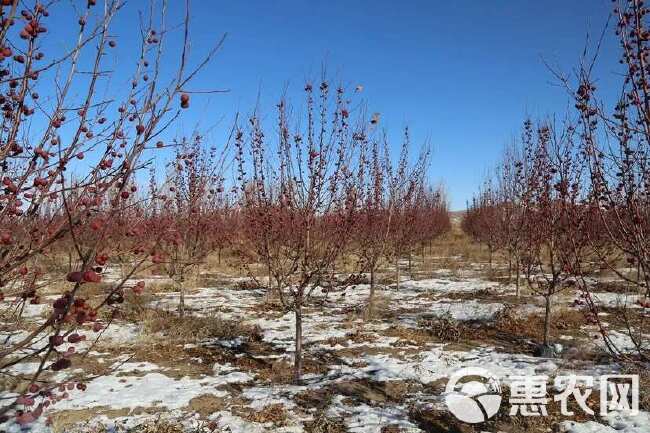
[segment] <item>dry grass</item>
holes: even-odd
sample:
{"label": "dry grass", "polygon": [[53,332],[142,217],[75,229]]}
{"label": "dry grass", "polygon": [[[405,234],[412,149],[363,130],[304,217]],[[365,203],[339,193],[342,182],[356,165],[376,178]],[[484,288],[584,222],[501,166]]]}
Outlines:
{"label": "dry grass", "polygon": [[330,337],[323,343],[333,347],[336,346],[340,346],[347,347],[350,341],[355,344],[366,343],[371,343],[377,340],[377,336],[371,333],[366,333],[361,329],[357,329],[353,331],[346,333],[346,335],[342,337]]}
{"label": "dry grass", "polygon": [[278,384],[287,384],[293,382],[293,369],[292,365],[289,361],[284,359],[281,359],[276,361],[271,364],[270,369],[260,372],[260,378],[268,382]]}
{"label": "dry grass", "polygon": [[[348,308],[343,311],[347,313],[346,322],[350,324],[355,323],[359,318],[365,322],[376,320],[388,320],[397,316],[399,312],[394,308],[390,297],[377,290],[374,295],[371,303],[366,303]],[[337,297],[337,294],[332,295]]]}
{"label": "dry grass", "polygon": [[54,433],[61,433],[70,431],[72,426],[76,425],[78,431],[98,432],[97,433],[107,431],[103,425],[93,426],[88,425],[87,422],[99,416],[103,415],[112,418],[128,415],[129,409],[123,409],[115,410],[103,405],[98,407],[78,410],[66,410],[54,413],[51,418],[51,428]]}
{"label": "dry grass", "polygon": [[[243,368],[248,371],[258,368],[255,362],[250,362],[250,357],[237,357],[235,351],[215,345],[220,341],[239,338],[242,342],[241,350],[253,350],[261,345],[262,336],[259,327],[232,320],[225,320],[215,316],[196,316],[188,315],[181,317],[172,312],[146,307],[148,300],[139,298],[138,302],[126,302],[120,319],[141,326],[142,331],[139,337],[127,350],[132,354],[134,362],[151,362],[166,368],[165,374],[172,377],[180,377],[186,375],[193,377],[203,374],[212,374],[211,367],[215,362],[230,362]],[[111,356],[119,356],[124,349],[116,346],[102,346],[102,351],[111,352]]]}
{"label": "dry grass", "polygon": [[412,328],[399,325],[394,325],[385,330],[385,335],[389,337],[397,337],[404,343],[415,346],[424,346],[432,341],[431,335],[424,329]]}
{"label": "dry grass", "polygon": [[198,316],[186,314],[183,318],[174,312],[147,307],[151,300],[151,296],[136,296],[130,295],[122,310],[121,320],[142,325],[145,339],[163,339],[172,344],[190,343],[210,339],[231,339],[237,337],[243,337],[251,341],[261,341],[261,330],[257,327],[243,324],[241,321],[225,320],[215,316]]}
{"label": "dry grass", "polygon": [[188,428],[179,422],[159,418],[154,420],[143,423],[133,428],[120,431],[116,431],[113,433],[196,433],[227,432],[228,430],[219,429],[215,423],[211,422],[201,422],[197,425],[188,429]]}
{"label": "dry grass", "polygon": [[650,371],[644,366],[636,364],[628,364],[623,368],[622,374],[633,374],[639,376],[639,408],[644,411],[650,411],[650,392],[647,391],[650,390]]}
{"label": "dry grass", "polygon": [[362,318],[367,321],[372,320],[387,320],[395,317],[397,312],[393,306],[391,298],[380,292],[376,292],[373,297],[372,304],[363,309],[363,313]]}
{"label": "dry grass", "polygon": [[[496,344],[511,352],[533,353],[537,347],[530,342],[541,342],[543,337],[544,319],[540,314],[534,314],[523,316],[514,313],[511,308],[506,308],[497,314],[492,322],[474,330],[474,336],[473,340],[486,342],[490,344]],[[583,313],[576,310],[556,309],[552,315],[551,326],[551,339],[555,339],[561,335],[583,336],[580,327],[586,322]]]}
{"label": "dry grass", "polygon": [[232,339],[236,337],[244,337],[251,340],[259,340],[261,337],[259,328],[245,325],[238,321],[233,321],[225,320],[215,317],[206,317],[190,316],[180,317],[173,313],[156,310],[146,310],[147,312],[141,323],[144,323],[144,333],[151,335],[163,335],[166,339],[178,342],[187,342],[200,341],[208,339]]}
{"label": "dry grass", "polygon": [[228,406],[224,398],[218,397],[212,394],[202,394],[190,400],[187,408],[190,412],[197,413],[203,418],[205,418],[214,413],[223,410]]}
{"label": "dry grass", "polygon": [[[532,314],[523,316],[515,313],[512,305],[497,313],[491,321],[468,322],[458,321],[447,315],[439,317],[428,317],[420,319],[416,329],[394,326],[385,331],[387,336],[395,336],[413,345],[423,346],[431,342],[438,342],[451,343],[450,349],[465,350],[470,346],[488,344],[510,353],[522,353],[533,354],[538,346],[534,342],[542,342],[543,318],[540,314]],[[552,316],[551,327],[551,336],[555,339],[561,335],[569,335],[580,339],[586,336],[586,332],[581,330],[581,326],[585,324],[585,319],[582,311],[570,309],[556,309]],[[580,354],[581,359],[588,360],[600,355],[582,350]]]}
{"label": "dry grass", "polygon": [[[257,380],[263,382],[274,384],[294,384],[293,365],[292,359],[287,358],[283,359],[279,359],[269,364],[263,364],[257,363],[255,371]],[[324,374],[329,370],[325,360],[315,354],[306,351],[303,355],[303,374]]]}
{"label": "dry grass", "polygon": [[295,394],[293,401],[302,408],[307,409],[317,409],[321,410],[325,408],[330,404],[332,396],[331,390],[324,388],[320,388],[318,389],[306,389]]}
{"label": "dry grass", "polygon": [[306,433],[346,433],[348,430],[344,423],[342,418],[335,418],[327,415],[325,410],[319,410],[314,417],[313,420],[305,423],[304,429]]}
{"label": "dry grass", "polygon": [[250,422],[263,424],[270,423],[275,427],[281,427],[286,425],[289,417],[283,404],[278,403],[265,406],[261,409],[254,409],[249,406],[241,407],[235,407],[231,408],[232,412],[237,416]]}
{"label": "dry grass", "polygon": [[[410,420],[425,431],[441,432],[476,433],[487,431],[545,433],[558,431],[558,426],[560,422],[567,420],[579,422],[598,421],[597,417],[586,414],[578,405],[575,399],[568,399],[568,409],[575,414],[566,418],[561,415],[560,402],[549,398],[546,407],[548,416],[523,416],[519,414],[510,417],[509,406],[503,403],[497,415],[486,422],[474,425],[461,422],[445,409],[434,409],[416,404],[412,406],[409,411]],[[587,403],[597,414],[599,410],[599,398],[598,393],[592,393],[588,399]],[[510,390],[508,386],[503,386],[502,391],[503,402],[508,402],[510,398]],[[549,387],[552,386],[552,377],[549,381]]]}
{"label": "dry grass", "polygon": [[[179,421],[161,417],[164,411],[159,408],[112,409],[105,407],[95,407],[90,409],[70,410],[57,412],[53,415],[51,428],[54,433],[200,433],[219,432],[224,431],[217,428],[216,424],[211,422],[198,422],[194,427],[188,428]],[[134,415],[144,415],[142,414],[157,415],[150,419],[146,419],[135,427],[128,427],[125,422],[116,422],[114,428],[101,423],[94,422],[98,417],[103,416],[113,419]]]}
{"label": "dry grass", "polygon": [[452,224],[452,230],[436,239],[429,245],[425,246],[424,250],[425,254],[421,261],[420,270],[429,274],[440,269],[448,269],[455,277],[461,277],[463,271],[467,269],[467,263],[487,263],[489,258],[488,250],[479,244],[474,242],[463,232],[458,224]]}
{"label": "dry grass", "polygon": [[[56,433],[76,432],[81,433],[199,433],[222,432],[214,422],[200,421],[193,427],[189,428],[178,421],[171,419],[167,419],[160,417],[165,411],[161,408],[151,408],[113,409],[104,406],[85,409],[55,412],[52,417],[52,430]],[[203,419],[225,408],[225,403],[222,399],[206,394],[193,398],[186,409],[193,413],[197,413]],[[127,427],[125,423],[116,422],[115,428],[110,428],[102,423],[94,423],[95,418],[102,416],[112,419],[143,414],[158,415],[151,419],[145,419],[143,423],[133,427]]]}
{"label": "dry grass", "polygon": [[419,321],[418,326],[425,329],[433,336],[439,340],[445,342],[456,342],[461,339],[466,339],[470,330],[461,322],[453,319],[450,314],[446,314],[441,317],[422,319]]}
{"label": "dry grass", "polygon": [[241,290],[251,290],[258,289],[260,286],[259,282],[255,282],[252,278],[250,279],[246,279],[238,281],[235,283],[234,288]]}
{"label": "dry grass", "polygon": [[[329,427],[332,418],[322,419],[321,415],[326,413],[331,404],[333,396],[342,396],[342,404],[353,406],[361,404],[378,407],[383,407],[395,404],[403,404],[411,398],[425,390],[425,386],[417,381],[413,380],[402,380],[376,381],[369,379],[351,379],[333,383],[322,389],[305,390],[294,397],[294,401],[301,407],[310,411],[316,410],[315,422],[322,421]],[[307,431],[311,431],[312,423],[306,423]],[[436,394],[442,392],[443,387],[436,390]]]}

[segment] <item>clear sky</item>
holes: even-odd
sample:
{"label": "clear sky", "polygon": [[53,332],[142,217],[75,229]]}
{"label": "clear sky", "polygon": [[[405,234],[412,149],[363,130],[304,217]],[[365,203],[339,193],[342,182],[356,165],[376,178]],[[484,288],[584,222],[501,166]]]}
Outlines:
{"label": "clear sky", "polygon": [[[542,59],[569,73],[577,63],[589,32],[596,38],[603,29],[612,5],[608,0],[555,0],[393,1],[221,0],[192,0],[192,53],[197,56],[226,31],[228,35],[223,50],[195,82],[193,88],[228,88],[228,94],[201,97],[179,128],[191,128],[196,121],[204,128],[217,124],[225,126],[235,111],[250,111],[260,91],[262,104],[269,109],[286,86],[300,86],[306,78],[319,77],[322,63],[326,65],[330,75],[352,85],[362,84],[370,110],[382,113],[382,125],[392,134],[398,134],[406,124],[411,128],[414,144],[429,141],[434,151],[431,172],[432,179],[444,181],[449,192],[453,209],[462,209],[490,166],[497,160],[504,145],[516,135],[526,114],[538,117],[566,110],[568,99],[565,91],[558,87]],[[616,63],[616,45],[611,27],[602,52],[599,73],[603,87],[613,86]],[[132,11],[144,6],[144,2],[132,0],[117,23],[121,47],[128,46],[129,33],[137,31]],[[182,21],[182,0],[172,0],[170,22]]]}

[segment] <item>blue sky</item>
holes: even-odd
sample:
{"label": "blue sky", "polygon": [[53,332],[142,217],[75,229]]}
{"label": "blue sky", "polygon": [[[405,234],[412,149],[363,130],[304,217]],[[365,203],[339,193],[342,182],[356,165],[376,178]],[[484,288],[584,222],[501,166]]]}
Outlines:
{"label": "blue sky", "polygon": [[[286,86],[300,88],[305,79],[319,76],[324,63],[331,77],[352,85],[362,84],[370,110],[382,113],[382,124],[392,136],[398,137],[404,125],[410,126],[414,144],[429,142],[433,149],[431,177],[444,182],[449,192],[453,209],[462,209],[490,166],[495,163],[504,145],[516,135],[526,114],[537,117],[564,112],[568,103],[566,92],[557,86],[543,59],[569,74],[578,61],[588,32],[597,38],[605,24],[612,4],[608,0],[536,1],[397,1],[201,0],[192,1],[192,54],[197,58],[225,31],[228,35],[222,51],[193,84],[195,89],[228,88],[230,93],[193,98],[193,107],[179,126],[179,130],[190,129],[197,123],[203,128],[227,128],[235,111],[250,111],[260,91],[262,106],[270,110]],[[603,90],[615,90],[616,44],[610,28],[597,70]],[[119,50],[129,46],[130,35],[136,31],[133,11],[144,6],[144,2],[132,1],[123,12],[114,30],[119,37]],[[173,0],[169,22],[180,22],[182,18],[182,1]]]}

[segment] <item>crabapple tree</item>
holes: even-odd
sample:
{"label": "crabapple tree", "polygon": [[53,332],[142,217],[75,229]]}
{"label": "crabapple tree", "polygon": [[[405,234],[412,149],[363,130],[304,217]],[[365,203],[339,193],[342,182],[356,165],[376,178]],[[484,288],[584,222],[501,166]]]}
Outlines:
{"label": "crabapple tree", "polygon": [[[113,78],[126,78],[114,72],[111,53],[121,52],[111,26],[124,4],[118,0],[105,0],[100,7],[95,0],[89,0],[80,8],[59,2],[9,1],[0,3],[0,177],[3,181],[0,196],[0,278],[2,327],[11,333],[0,351],[0,375],[12,379],[17,397],[0,401],[0,421],[28,424],[40,416],[47,407],[68,396],[70,388],[85,389],[83,377],[71,376],[63,382],[52,373],[68,369],[81,353],[90,354],[89,344],[84,344],[85,330],[101,331],[111,320],[99,321],[100,317],[111,317],[121,299],[126,282],[138,268],[149,263],[148,245],[132,252],[130,272],[118,278],[106,278],[102,273],[121,252],[116,245],[126,245],[113,222],[128,217],[127,226],[138,226],[137,172],[147,165],[147,155],[156,139],[190,104],[189,82],[215,54],[218,43],[194,69],[187,66],[189,11],[184,22],[184,36],[173,76],[163,72],[161,62],[173,60],[163,55],[163,41],[172,35],[164,24],[165,6],[143,21],[129,55],[135,68],[128,75],[129,88],[109,91]],[[45,273],[44,264],[65,248],[71,250],[64,275]],[[31,305],[42,302],[49,306],[43,318],[29,317],[34,321],[26,332],[15,328]],[[66,286],[53,300],[44,296],[53,285]],[[48,41],[66,33],[69,47],[58,49],[59,44]],[[101,285],[100,296],[91,298],[91,287]],[[133,286],[136,292],[143,288],[139,283]]]}
{"label": "crabapple tree", "polygon": [[[260,113],[256,111],[248,120],[248,128],[239,128],[236,134],[237,155],[242,198],[243,234],[250,250],[240,255],[246,264],[263,264],[275,282],[282,303],[294,313],[295,325],[294,379],[300,382],[303,368],[302,329],[304,307],[315,289],[319,287],[350,241],[360,194],[359,174],[364,160],[358,156],[361,143],[365,142],[368,123],[362,116],[350,111],[353,106],[343,87],[334,87],[324,78],[315,86],[308,82],[304,88],[306,100],[305,119],[301,124],[290,118],[290,108],[286,99],[277,104],[277,134],[272,141],[264,132]],[[250,161],[245,160],[245,154],[250,154]]]}

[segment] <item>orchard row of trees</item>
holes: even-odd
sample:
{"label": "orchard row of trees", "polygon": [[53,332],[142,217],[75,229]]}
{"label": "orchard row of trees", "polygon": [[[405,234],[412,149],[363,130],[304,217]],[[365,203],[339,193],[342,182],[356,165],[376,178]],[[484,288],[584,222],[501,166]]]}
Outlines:
{"label": "orchard row of trees", "polygon": [[[255,112],[246,123],[246,127],[237,127],[235,134],[236,159],[241,201],[239,210],[243,228],[237,250],[246,268],[261,264],[267,268],[269,290],[274,289],[283,305],[295,313],[295,380],[300,381],[302,365],[302,332],[303,308],[313,292],[333,284],[345,285],[363,273],[369,274],[370,292],[368,307],[372,313],[376,272],[382,260],[394,261],[399,285],[400,258],[447,230],[450,226],[446,200],[441,189],[433,189],[427,183],[428,153],[421,153],[414,164],[409,164],[409,134],[406,130],[399,157],[393,164],[387,137],[378,135],[375,118],[366,118],[361,110],[352,110],[353,102],[343,87],[331,88],[328,81],[322,80],[316,89],[309,83],[305,86],[306,110],[303,127],[291,126],[289,102],[282,100],[277,106],[277,135],[269,140]],[[342,280],[338,278],[337,262],[344,258],[353,258],[352,274]]]}
{"label": "orchard row of trees", "polygon": [[[165,25],[167,5],[164,1],[141,18],[140,43],[131,53],[134,67],[124,92],[109,90],[115,74],[108,54],[118,46],[111,27],[123,5],[120,0],[86,1],[81,9],[59,3],[22,2],[0,1],[0,151],[0,310],[3,344],[0,348],[0,375],[16,392],[4,392],[0,402],[0,422],[31,423],[74,389],[85,390],[84,373],[68,373],[78,357],[92,356],[94,344],[115,317],[128,294],[143,292],[145,284],[134,276],[150,268],[161,270],[173,280],[180,292],[179,314],[183,316],[186,281],[209,257],[225,250],[295,315],[295,378],[300,381],[302,366],[302,325],[304,308],[312,293],[355,280],[367,272],[370,282],[369,310],[373,303],[376,272],[383,263],[394,263],[399,282],[400,261],[449,228],[445,191],[428,184],[428,152],[411,157],[407,130],[398,157],[393,158],[388,138],[379,129],[377,115],[367,116],[362,105],[344,90],[324,79],[304,87],[305,105],[303,116],[294,115],[287,99],[277,105],[275,125],[266,129],[259,110],[235,122],[226,145],[214,147],[198,134],[179,140],[164,140],[189,105],[194,92],[190,88],[195,77],[216,55],[221,39],[194,63],[189,58],[189,3],[180,31],[181,39],[176,59],[162,48],[175,33]],[[47,41],[49,21],[64,33],[76,28],[74,42],[65,50],[56,52]],[[22,317],[30,304],[48,304],[44,317],[31,317],[26,332]],[[60,296],[51,300],[52,287],[62,287]]]}
{"label": "orchard row of trees", "polygon": [[[609,270],[623,280],[641,296],[638,302],[642,308],[650,306],[647,299],[650,294],[650,141],[650,84],[649,80],[650,32],[647,26],[648,9],[641,0],[615,2],[616,34],[620,43],[620,62],[624,67],[619,99],[612,104],[600,97],[592,75],[593,63],[584,58],[575,78],[556,74],[573,99],[575,111],[566,114],[562,120],[548,119],[535,123],[526,120],[520,139],[505,151],[501,162],[469,205],[463,223],[465,232],[488,247],[491,253],[498,250],[505,252],[516,275],[516,287],[519,292],[520,274],[524,275],[530,289],[545,299],[544,345],[548,347],[553,297],[560,291],[576,285],[584,292],[577,304],[585,305],[589,321],[599,326],[609,351],[619,356],[626,356],[599,321],[599,308],[591,297],[588,276],[599,270]],[[649,348],[643,338],[648,326],[644,314],[632,314],[626,308],[618,312],[627,325],[628,335],[640,357],[647,360]]]}

